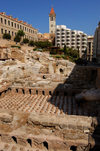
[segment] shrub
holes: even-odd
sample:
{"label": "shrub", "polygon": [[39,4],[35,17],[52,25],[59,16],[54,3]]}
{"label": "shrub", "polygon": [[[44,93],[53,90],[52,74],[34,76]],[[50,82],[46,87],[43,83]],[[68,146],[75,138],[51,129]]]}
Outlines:
{"label": "shrub", "polygon": [[59,58],[58,59],[63,57],[60,55],[55,55],[55,58]]}
{"label": "shrub", "polygon": [[19,46],[13,45],[10,47],[15,48],[20,48],[18,49],[22,48]]}
{"label": "shrub", "polygon": [[52,43],[48,41],[43,41],[45,42],[42,41],[38,41],[40,42],[35,42],[35,45],[39,48],[43,48],[41,49],[46,48],[53,46],[52,45]]}
{"label": "shrub", "polygon": [[35,46],[34,41],[30,40],[32,41],[29,41],[29,46],[34,46],[34,44]]}
{"label": "shrub", "polygon": [[3,33],[3,39],[11,39],[11,35],[9,33],[5,33],[4,35]]}
{"label": "shrub", "polygon": [[23,43],[27,44],[28,42],[29,44],[29,41],[26,37],[24,40],[23,38]]}

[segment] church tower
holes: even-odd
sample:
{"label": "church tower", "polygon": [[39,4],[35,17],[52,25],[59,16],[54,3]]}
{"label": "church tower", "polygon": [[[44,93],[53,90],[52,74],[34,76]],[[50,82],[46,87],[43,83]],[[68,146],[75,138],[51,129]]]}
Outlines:
{"label": "church tower", "polygon": [[53,8],[51,8],[51,11],[49,15],[49,33],[55,34],[56,24],[56,15]]}

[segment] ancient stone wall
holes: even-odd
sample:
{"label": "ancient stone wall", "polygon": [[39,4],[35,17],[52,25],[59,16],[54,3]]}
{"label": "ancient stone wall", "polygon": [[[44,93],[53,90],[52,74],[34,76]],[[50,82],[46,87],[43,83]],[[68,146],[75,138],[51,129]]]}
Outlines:
{"label": "ancient stone wall", "polygon": [[[29,114],[18,112],[0,110],[0,143],[4,144],[3,148],[4,147],[9,146],[10,149],[10,147],[14,147],[20,150],[20,148],[29,149],[29,151],[36,151],[34,150],[43,151],[67,151],[65,150],[72,151],[84,151],[90,147],[89,144],[91,142],[89,138],[92,132],[93,126],[92,128],[93,123],[93,119],[91,117],[87,117],[67,116],[51,116],[39,114]],[[0,149],[3,149],[1,145]]]}

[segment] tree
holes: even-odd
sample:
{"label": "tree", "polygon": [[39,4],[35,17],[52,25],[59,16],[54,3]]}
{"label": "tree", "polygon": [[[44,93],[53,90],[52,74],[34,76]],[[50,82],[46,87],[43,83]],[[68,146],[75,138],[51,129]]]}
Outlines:
{"label": "tree", "polygon": [[17,33],[18,36],[23,37],[25,34],[23,30],[19,30]]}
{"label": "tree", "polygon": [[15,42],[20,42],[21,40],[21,36],[22,38],[25,34],[23,30],[19,30],[16,35],[14,39]]}
{"label": "tree", "polygon": [[27,44],[28,42],[29,44],[29,41],[26,37],[24,40],[23,38],[23,43]]}
{"label": "tree", "polygon": [[16,35],[14,39],[15,42],[20,42],[21,41],[21,37],[17,35]]}
{"label": "tree", "polygon": [[3,39],[7,39],[10,40],[11,39],[11,35],[9,33],[5,33],[4,35],[3,33]]}

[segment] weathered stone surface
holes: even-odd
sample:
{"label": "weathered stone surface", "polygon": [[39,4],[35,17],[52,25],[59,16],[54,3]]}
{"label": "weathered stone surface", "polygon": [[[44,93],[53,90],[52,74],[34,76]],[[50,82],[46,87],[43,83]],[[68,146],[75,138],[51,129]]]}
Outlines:
{"label": "weathered stone surface", "polygon": [[11,123],[13,120],[13,115],[12,115],[8,113],[0,113],[0,120],[5,123]]}
{"label": "weathered stone surface", "polygon": [[[88,117],[67,116],[52,116],[40,114],[27,114],[27,115],[24,113],[12,112],[13,116],[13,119],[12,124],[9,125],[10,129],[10,131],[5,131],[5,127],[4,129],[5,123],[2,124],[4,125],[1,125],[1,120],[0,118],[0,130],[2,146],[0,145],[1,149],[5,148],[9,150],[10,148],[17,149],[15,148],[19,149],[19,147],[25,150],[26,149],[28,149],[34,151],[38,150],[41,151],[47,151],[45,150],[53,151],[57,150],[58,151],[65,151],[66,149],[69,150],[70,146],[74,146],[73,145],[77,146],[81,146],[85,148],[88,146],[89,142],[88,136],[91,132],[92,126],[92,122],[93,122],[92,118]],[[1,113],[4,114],[8,114],[9,112],[3,110]],[[88,133],[84,133],[84,129],[87,130],[89,130]],[[2,129],[1,130],[1,126],[2,126]],[[6,144],[10,143],[9,144],[9,145]]]}

